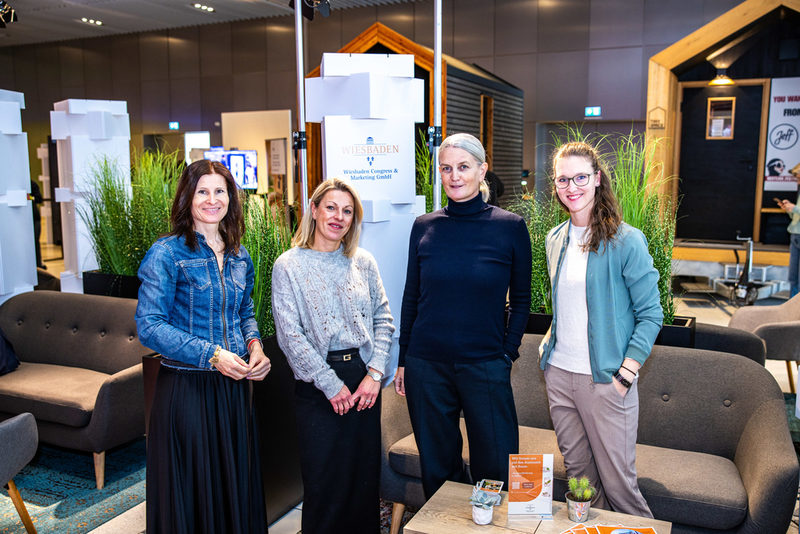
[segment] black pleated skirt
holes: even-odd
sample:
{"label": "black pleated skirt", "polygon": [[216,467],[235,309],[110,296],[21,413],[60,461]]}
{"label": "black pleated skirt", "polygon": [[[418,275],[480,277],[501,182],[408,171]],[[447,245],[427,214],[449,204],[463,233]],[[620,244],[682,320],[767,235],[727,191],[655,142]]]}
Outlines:
{"label": "black pleated skirt", "polygon": [[[380,395],[372,408],[357,412],[354,406],[346,415],[337,415],[324,394],[312,384],[296,381],[296,393],[298,433],[304,493],[302,516],[302,534],[379,534],[380,525],[379,482],[380,472]],[[359,356],[348,362],[328,362],[353,394],[366,373],[366,367]]]}
{"label": "black pleated skirt", "polygon": [[262,534],[268,532],[257,442],[256,421],[252,404],[251,383],[247,380],[235,381],[217,372],[176,370],[162,365],[157,381],[155,396],[150,417],[147,454],[147,534],[190,534],[201,533]]}

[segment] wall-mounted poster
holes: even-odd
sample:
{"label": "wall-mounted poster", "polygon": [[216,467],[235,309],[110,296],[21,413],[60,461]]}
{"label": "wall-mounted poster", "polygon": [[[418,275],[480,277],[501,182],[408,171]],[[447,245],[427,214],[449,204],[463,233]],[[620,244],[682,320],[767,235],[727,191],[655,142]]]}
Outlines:
{"label": "wall-mounted poster", "polygon": [[788,171],[800,163],[800,144],[797,139],[800,132],[800,77],[771,79],[771,88],[767,146],[765,160],[765,168],[764,191],[795,191],[797,187],[796,180]]}

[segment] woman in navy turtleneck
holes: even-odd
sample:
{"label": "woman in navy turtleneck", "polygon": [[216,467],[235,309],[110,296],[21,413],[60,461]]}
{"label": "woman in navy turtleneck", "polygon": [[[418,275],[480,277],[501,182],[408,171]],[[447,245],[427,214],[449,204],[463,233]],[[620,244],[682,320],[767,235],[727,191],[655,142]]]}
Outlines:
{"label": "woman in navy turtleneck", "polygon": [[[484,147],[470,134],[456,134],[445,139],[439,150],[440,172],[449,203],[446,208],[418,217],[411,231],[407,275],[402,307],[399,368],[395,380],[395,390],[401,395],[407,395],[410,416],[421,459],[423,486],[427,499],[447,480],[467,482],[462,463],[462,440],[458,420],[463,409],[469,442],[471,475],[474,481],[486,478],[508,481],[508,454],[518,453],[518,426],[510,379],[511,363],[519,356],[518,350],[527,321],[530,302],[531,246],[526,226],[522,218],[486,203],[489,191],[484,180],[487,169]],[[508,321],[505,312],[507,298],[509,306]]]}

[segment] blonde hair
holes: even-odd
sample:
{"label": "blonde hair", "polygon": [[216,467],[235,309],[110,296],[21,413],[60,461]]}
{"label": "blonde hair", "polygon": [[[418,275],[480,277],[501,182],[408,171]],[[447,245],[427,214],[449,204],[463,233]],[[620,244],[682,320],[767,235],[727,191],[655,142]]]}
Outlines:
{"label": "blonde hair", "polygon": [[800,163],[799,163],[793,167],[789,172],[796,178],[800,178]]}
{"label": "blonde hair", "polygon": [[311,248],[314,243],[316,224],[312,214],[311,204],[318,208],[326,194],[333,190],[341,191],[349,194],[353,198],[354,210],[352,223],[347,233],[342,239],[343,253],[348,259],[354,255],[358,247],[363,216],[363,208],[357,192],[350,183],[338,178],[331,178],[320,183],[313,193],[308,207],[305,211],[300,224],[292,240],[292,245],[302,248]]}
{"label": "blonde hair", "polygon": [[[480,165],[487,163],[485,149],[479,140],[471,134],[463,133],[458,133],[449,136],[444,140],[439,148],[439,156],[445,148],[457,148],[467,151]],[[490,188],[484,177],[479,184],[479,188],[483,202],[487,202],[490,196]]]}

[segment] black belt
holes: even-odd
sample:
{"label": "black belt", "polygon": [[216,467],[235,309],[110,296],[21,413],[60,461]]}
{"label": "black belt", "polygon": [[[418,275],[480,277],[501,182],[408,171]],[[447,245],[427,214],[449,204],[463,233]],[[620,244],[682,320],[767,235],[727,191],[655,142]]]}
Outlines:
{"label": "black belt", "polygon": [[357,359],[359,356],[359,350],[355,348],[351,349],[346,349],[331,351],[328,352],[327,359],[328,362],[345,362]]}

